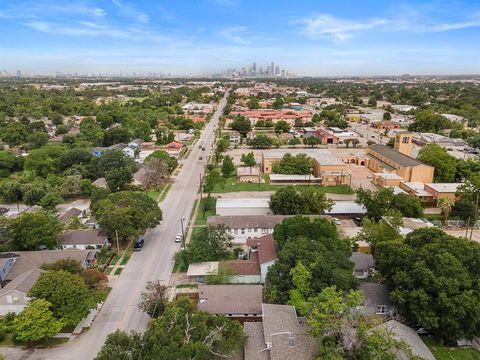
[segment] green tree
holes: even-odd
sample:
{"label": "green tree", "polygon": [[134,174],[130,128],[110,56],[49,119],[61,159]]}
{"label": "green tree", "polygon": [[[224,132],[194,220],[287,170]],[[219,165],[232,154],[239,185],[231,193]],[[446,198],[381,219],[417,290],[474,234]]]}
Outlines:
{"label": "green tree", "polygon": [[64,259],[60,259],[52,263],[46,263],[42,264],[41,269],[48,271],[58,271],[62,270],[75,275],[81,275],[84,270],[79,261],[71,258]]}
{"label": "green tree", "polygon": [[9,121],[5,127],[4,126],[0,134],[0,139],[4,142],[11,146],[17,146],[25,142],[27,135],[26,126],[20,122],[14,121]]}
{"label": "green tree", "polygon": [[464,221],[467,225],[474,223],[478,217],[477,210],[474,203],[467,199],[460,199],[454,203],[451,210],[451,215],[458,217]]}
{"label": "green tree", "polygon": [[145,162],[147,162],[154,158],[158,158],[161,159],[166,162],[166,164],[168,168],[169,174],[173,173],[173,172],[176,168],[178,165],[178,160],[174,157],[169,155],[166,151],[162,150],[157,150],[152,153],[145,158]]}
{"label": "green tree", "polygon": [[51,192],[47,193],[46,193],[44,197],[40,200],[39,205],[46,210],[55,210],[56,206],[62,203],[64,200],[59,194]]}
{"label": "green tree", "polygon": [[422,148],[419,152],[418,159],[426,164],[435,167],[434,176],[435,182],[453,182],[455,177],[457,160],[453,156],[449,155],[446,149],[441,147],[436,144],[429,144]]}
{"label": "green tree", "polygon": [[279,110],[277,109],[282,109],[284,105],[284,100],[281,96],[277,96],[275,99],[275,100],[272,105],[273,108]]}
{"label": "green tree", "polygon": [[211,169],[204,178],[203,185],[203,192],[208,193],[208,197],[212,196],[211,195],[211,192],[218,186],[223,186],[225,182],[225,180],[216,169]]}
{"label": "green tree", "polygon": [[322,144],[322,140],[319,138],[315,136],[309,136],[311,137],[304,138],[304,144],[311,147],[312,148],[317,145],[318,145]]}
{"label": "green tree", "polygon": [[365,189],[359,188],[356,192],[357,197],[356,202],[363,205],[367,210],[367,216],[375,221],[379,221],[383,215],[385,215],[388,209],[390,209],[394,197],[393,190],[385,188],[378,191],[372,191]]}
{"label": "green tree", "polygon": [[34,132],[27,137],[27,141],[30,149],[37,149],[42,147],[46,145],[47,144],[49,139],[48,135],[44,132]]}
{"label": "green tree", "polygon": [[241,161],[245,166],[252,167],[256,166],[256,162],[253,151],[248,153],[243,153],[241,157]]}
{"label": "green tree", "polygon": [[23,158],[20,156],[15,156],[12,152],[8,151],[0,151],[0,178],[4,177],[8,177],[11,173],[15,171],[19,171],[23,169]]}
{"label": "green tree", "polygon": [[152,318],[156,318],[162,315],[165,310],[166,306],[168,302],[168,289],[166,286],[160,285],[159,281],[149,281],[146,285],[145,291],[141,295],[141,299],[139,305],[138,304],[139,309],[148,314]]}
{"label": "green tree", "polygon": [[480,294],[478,281],[478,259],[480,255],[480,245],[474,242],[470,242],[465,239],[453,237],[436,228],[418,229],[407,235],[404,242],[394,241],[388,241],[378,244],[375,250],[376,267],[386,279],[391,291],[390,295],[400,314],[405,317],[408,322],[424,328],[430,331],[435,335],[448,340],[463,338],[469,338],[479,333],[480,329]]}
{"label": "green tree", "polygon": [[123,242],[139,236],[149,229],[155,227],[162,220],[162,213],[156,201],[149,197],[146,193],[129,191],[108,194],[106,198],[100,199],[93,207],[93,213],[101,227],[108,232],[109,237],[113,238],[118,230],[118,235]]}
{"label": "green tree", "polygon": [[452,127],[451,121],[441,115],[434,113],[430,108],[425,110],[421,110],[416,113],[416,118],[415,122],[408,126],[409,131],[422,132],[431,132],[438,133],[442,130],[447,129]]}
{"label": "green tree", "polygon": [[97,123],[93,118],[88,117],[84,118],[80,124],[80,134],[82,138],[89,142],[94,146],[101,146],[103,142],[104,134],[103,130]]}
{"label": "green tree", "polygon": [[20,215],[11,221],[11,225],[12,247],[17,250],[37,250],[41,245],[51,249],[57,245],[57,237],[63,227],[53,215],[44,211],[36,211],[34,212],[27,212]]}
{"label": "green tree", "polygon": [[235,171],[235,167],[233,163],[233,158],[228,155],[227,155],[223,158],[222,169],[222,175],[226,178],[227,178],[233,175]]}
{"label": "green tree", "polygon": [[248,132],[252,130],[251,123],[246,117],[242,116],[238,116],[230,125],[231,129],[238,131],[242,136],[243,137],[245,137]]}
{"label": "green tree", "polygon": [[141,334],[132,331],[130,334],[119,330],[116,331],[108,335],[105,343],[95,358],[95,360],[112,360],[110,359],[134,360],[141,359],[142,353],[142,338]]}
{"label": "green tree", "polygon": [[311,174],[312,170],[312,159],[303,153],[298,154],[294,156],[290,153],[286,153],[280,161],[273,164],[272,169],[272,173],[283,174],[299,174],[306,175]]}
{"label": "green tree", "polygon": [[388,121],[390,121],[392,118],[392,116],[390,112],[386,111],[385,111],[383,115],[383,120]]}
{"label": "green tree", "polygon": [[105,154],[99,158],[95,159],[97,170],[100,176],[106,178],[108,187],[113,191],[117,191],[124,188],[124,186],[133,180],[133,173],[135,170],[135,164],[134,160],[123,153],[123,151],[117,150],[110,150],[105,152]]}
{"label": "green tree", "polygon": [[306,201],[302,193],[298,191],[292,186],[287,186],[282,188],[281,188],[271,195],[270,202],[270,207],[273,213],[276,214],[290,215],[295,214],[307,214],[307,206]]}
{"label": "green tree", "polygon": [[401,193],[394,196],[392,203],[393,208],[401,212],[403,216],[407,217],[420,218],[423,214],[423,209],[420,200],[416,197],[407,194]]}
{"label": "green tree", "polygon": [[62,270],[60,271],[50,271],[43,273],[31,289],[28,296],[38,299],[44,299],[51,303],[54,316],[62,320],[65,324],[74,326],[88,314],[90,310],[96,306],[95,298],[92,292],[86,285],[82,278]]}
{"label": "green tree", "polygon": [[15,202],[17,205],[17,209],[19,209],[19,203],[22,199],[23,197],[22,188],[22,184],[18,181],[7,181],[2,185],[1,190],[2,197],[3,197],[5,201],[10,202]]}
{"label": "green tree", "polygon": [[248,105],[249,109],[259,109],[260,107],[259,102],[257,98],[254,97],[249,100]]}
{"label": "green tree", "polygon": [[221,153],[225,152],[229,147],[230,145],[228,138],[222,138],[218,140],[216,144],[216,149]]}
{"label": "green tree", "polygon": [[225,226],[221,225],[217,226],[209,226],[201,228],[201,229],[195,239],[188,244],[187,248],[182,255],[186,263],[202,262],[207,261],[215,261],[228,259],[231,252],[233,237]]}
{"label": "green tree", "polygon": [[14,319],[12,328],[15,334],[15,339],[22,342],[34,343],[46,339],[55,335],[61,330],[64,325],[61,321],[56,319],[50,309],[53,305],[45,299],[36,299],[29,302],[28,306]]}
{"label": "green tree", "polygon": [[249,141],[249,145],[253,147],[255,149],[259,149],[270,148],[272,145],[272,139],[265,135],[262,134],[258,135]]}
{"label": "green tree", "polygon": [[103,145],[108,147],[109,146],[116,144],[123,143],[128,143],[132,138],[128,130],[120,126],[116,126],[108,129],[105,133],[105,135],[103,139]]}
{"label": "green tree", "polygon": [[286,121],[280,120],[275,124],[274,129],[275,133],[278,135],[282,133],[287,133],[290,131],[291,127]]}
{"label": "green tree", "polygon": [[297,216],[286,219],[275,227],[274,236],[279,248],[277,262],[269,268],[266,284],[266,298],[268,302],[279,303],[287,303],[290,299],[290,290],[295,289],[293,278],[296,274],[292,269],[300,262],[311,273],[310,287],[308,291],[302,290],[302,294],[316,294],[326,287],[334,285],[341,290],[348,290],[356,287],[356,280],[353,276],[353,265],[349,260],[352,251],[350,241],[339,237],[335,225],[330,221],[318,218],[313,220],[305,217]]}

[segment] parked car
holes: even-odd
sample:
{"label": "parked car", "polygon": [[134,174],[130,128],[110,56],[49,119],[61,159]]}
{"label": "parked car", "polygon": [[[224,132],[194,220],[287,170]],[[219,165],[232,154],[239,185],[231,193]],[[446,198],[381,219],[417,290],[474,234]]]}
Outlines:
{"label": "parked car", "polygon": [[336,218],[334,218],[332,219],[335,224],[338,225],[342,225],[342,224],[340,220],[341,219]]}
{"label": "parked car", "polygon": [[202,160],[204,158],[201,156],[200,155],[199,160]]}
{"label": "parked car", "polygon": [[176,235],[175,242],[178,243],[182,242],[183,236],[181,233],[179,233]]}
{"label": "parked car", "polygon": [[143,249],[144,242],[144,238],[142,237],[143,238],[139,238],[136,242],[133,249],[135,251],[141,251],[142,247]]}

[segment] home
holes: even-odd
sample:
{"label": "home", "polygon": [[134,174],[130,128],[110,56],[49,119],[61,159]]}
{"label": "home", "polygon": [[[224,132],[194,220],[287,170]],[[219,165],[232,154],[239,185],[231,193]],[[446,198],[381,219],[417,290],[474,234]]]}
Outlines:
{"label": "home", "polygon": [[402,177],[405,182],[418,182],[429,183],[433,182],[434,167],[427,165],[416,159],[410,156],[412,145],[412,136],[410,133],[402,132],[397,134],[394,149],[384,145],[376,144],[370,145],[366,150],[366,155],[368,159],[368,166],[373,172],[378,173],[384,172],[397,174]]}
{"label": "home", "polygon": [[197,309],[215,315],[222,315],[241,322],[260,321],[262,317],[262,310],[263,288],[261,285],[199,285],[198,289],[199,295]]}
{"label": "home", "polygon": [[[420,337],[415,330],[395,320],[390,320],[374,328],[377,329],[386,330],[390,334],[392,334],[395,339],[404,343],[409,347],[413,355],[423,360],[434,360],[436,359]],[[398,359],[405,359],[408,357],[401,352],[397,354]]]}
{"label": "home", "polygon": [[391,303],[388,288],[386,284],[370,282],[363,282],[359,284],[359,289],[363,291],[364,295],[364,302],[363,309],[370,313],[378,315],[386,315],[390,316],[394,315],[395,311],[394,307]]}
{"label": "home", "polygon": [[242,139],[241,138],[241,134],[237,131],[231,131],[229,134],[229,139],[230,143],[236,144],[240,144]]}
{"label": "home", "polygon": [[238,167],[237,170],[237,181],[242,182],[257,183],[261,180],[260,173],[260,167],[256,166],[252,167]]}
{"label": "home", "polygon": [[139,148],[133,145],[128,145],[122,149],[125,155],[131,158],[135,158],[138,149]]}
{"label": "home", "polygon": [[402,181],[401,183],[400,181],[399,187],[408,194],[412,196],[414,196],[420,199],[423,203],[432,204],[434,203],[433,194],[425,190],[425,184],[422,182],[406,182]]}
{"label": "home", "polygon": [[233,243],[242,245],[246,244],[248,239],[255,239],[267,234],[272,234],[275,226],[283,221],[287,217],[283,215],[263,215],[259,216],[255,215],[247,215],[243,216],[209,216],[206,223],[211,226],[224,225],[229,229],[230,233],[233,237]]}
{"label": "home", "polygon": [[248,259],[244,260],[234,260],[220,261],[218,267],[220,271],[224,271],[228,276],[228,282],[232,284],[259,284],[261,281],[261,269],[259,263],[258,257],[258,253],[250,253]]}
{"label": "home", "polygon": [[59,237],[58,244],[63,250],[68,249],[79,249],[83,250],[90,249],[100,249],[105,246],[109,246],[107,235],[103,232],[98,230],[92,229],[86,230],[77,230],[69,231],[62,233]]}
{"label": "home", "polygon": [[456,192],[465,184],[461,183],[426,183],[424,186],[424,190],[428,192],[433,195],[433,200],[436,204],[438,206],[440,199],[446,199],[449,201],[454,202],[457,197]]}
{"label": "home", "polygon": [[216,214],[223,216],[230,216],[234,215],[239,216],[244,215],[270,215],[271,211],[269,206],[270,198],[230,198],[232,199],[218,198],[216,204]]}
{"label": "home", "polygon": [[0,258],[0,284],[4,282],[5,279],[8,272],[9,272],[13,265],[15,261],[14,258]]}
{"label": "home", "polygon": [[304,320],[298,317],[294,306],[288,305],[264,304],[262,306],[262,322],[244,322],[244,331],[247,336],[247,341],[244,347],[244,359],[247,360],[312,360],[315,356],[318,350],[318,345],[314,338],[310,335],[308,326],[304,324]]}
{"label": "home", "polygon": [[276,244],[271,234],[267,234],[258,238],[248,239],[246,243],[249,248],[249,253],[252,258],[256,252],[258,262],[260,266],[260,282],[265,284],[265,282],[269,267],[275,263],[277,259],[277,253]]}
{"label": "home", "polygon": [[3,316],[9,313],[13,313],[18,314],[24,310],[30,299],[27,295],[40,276],[43,270],[36,268],[37,269],[32,269],[22,273],[0,290],[0,316]]}
{"label": "home", "polygon": [[133,179],[130,185],[137,186],[143,188],[145,187],[147,182],[146,179],[146,174],[147,172],[145,167],[144,166],[140,166],[137,171],[133,174]]}
{"label": "home", "polygon": [[372,255],[361,252],[353,252],[349,260],[354,264],[354,268],[353,275],[358,279],[365,279],[373,275],[375,270],[375,262]]}
{"label": "home", "polygon": [[71,258],[79,262],[82,268],[86,268],[94,263],[97,258],[97,250],[46,250],[42,251],[19,251],[0,253],[0,259],[13,259],[14,262],[4,279],[3,285],[13,280],[21,274],[27,271],[40,268],[44,264],[54,263],[58,260]]}
{"label": "home", "polygon": [[331,131],[323,127],[321,127],[315,131],[315,136],[316,136],[321,139],[323,145],[324,144],[337,144],[339,140],[339,138]]}
{"label": "home", "polygon": [[85,216],[85,210],[81,210],[77,208],[73,207],[72,207],[64,211],[59,213],[57,217],[58,221],[61,223],[65,225],[69,223],[73,218],[77,218],[78,219]]}

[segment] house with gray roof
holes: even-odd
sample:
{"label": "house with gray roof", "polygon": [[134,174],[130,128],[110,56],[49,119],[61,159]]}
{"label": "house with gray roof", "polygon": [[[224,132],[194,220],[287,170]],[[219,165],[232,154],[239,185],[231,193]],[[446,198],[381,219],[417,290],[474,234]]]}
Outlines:
{"label": "house with gray roof", "polygon": [[8,313],[13,313],[17,314],[23,311],[30,299],[28,296],[29,291],[39,278],[43,270],[36,268],[22,273],[0,290],[0,316],[6,315]]}
{"label": "house with gray roof", "polygon": [[244,348],[245,360],[312,360],[317,352],[318,346],[314,338],[308,333],[309,327],[305,325],[302,319],[297,317],[295,307],[288,305],[262,304],[262,320],[261,325],[249,323],[244,323],[244,332],[248,337],[247,342]]}
{"label": "house with gray roof", "polygon": [[387,285],[382,283],[368,282],[364,282],[360,284],[359,289],[363,291],[364,295],[364,309],[369,312],[373,314],[385,316],[391,316],[395,314],[395,308],[391,302]]}
{"label": "house with gray roof", "polygon": [[231,216],[210,216],[207,220],[207,224],[213,226],[223,225],[228,227],[230,233],[233,237],[233,243],[236,244],[242,245],[246,244],[247,240],[258,238],[267,234],[272,234],[275,226],[283,221],[288,216],[280,215],[251,215],[237,216],[233,215]]}
{"label": "house with gray roof", "polygon": [[354,271],[353,273],[356,278],[361,279],[365,279],[373,275],[375,268],[375,262],[372,255],[361,252],[353,252],[349,260],[354,264]]}
{"label": "house with gray roof", "polygon": [[65,232],[59,235],[58,242],[59,246],[64,250],[69,249],[79,249],[83,250],[92,249],[100,249],[104,247],[109,245],[108,238],[105,232],[94,229],[88,229],[86,230],[74,230]]}

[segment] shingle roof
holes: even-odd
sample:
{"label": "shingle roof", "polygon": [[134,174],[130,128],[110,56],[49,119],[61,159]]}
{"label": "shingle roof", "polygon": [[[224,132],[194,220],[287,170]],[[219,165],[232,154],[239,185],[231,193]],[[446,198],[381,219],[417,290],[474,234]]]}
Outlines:
{"label": "shingle roof", "polygon": [[233,260],[223,261],[219,263],[219,267],[231,269],[234,273],[234,275],[261,275],[260,267],[258,261],[258,257],[257,259],[243,260]]}
{"label": "shingle roof", "polygon": [[378,144],[374,144],[369,146],[370,149],[380,154],[398,164],[402,166],[412,166],[425,165],[421,161],[397,151],[387,146]]}
{"label": "shingle roof", "polygon": [[29,270],[40,268],[44,263],[52,263],[58,260],[63,259],[71,258],[82,263],[97,252],[94,250],[46,250],[42,251],[18,251],[7,253],[1,253],[0,258],[10,258],[14,257],[16,258],[15,262],[10,271],[6,275],[5,280],[10,281],[14,279],[21,274]]}
{"label": "shingle roof", "polygon": [[256,248],[258,256],[258,260],[260,264],[263,264],[270,261],[277,259],[276,245],[272,235],[268,234],[254,239],[247,239],[246,244],[251,248]]}
{"label": "shingle roof", "polygon": [[360,252],[355,252],[351,254],[350,260],[354,265],[354,270],[361,270],[366,271],[370,269],[375,267],[375,263],[372,255],[371,254],[367,254]]}
{"label": "shingle roof", "polygon": [[388,288],[386,284],[376,283],[361,283],[360,288],[364,293],[365,305],[369,306],[386,305],[390,305],[390,298]]}
{"label": "shingle roof", "polygon": [[250,314],[262,314],[262,309],[263,287],[260,285],[199,285],[199,299],[198,310],[204,311],[213,314],[235,314],[239,315]]}
{"label": "shingle roof", "polygon": [[263,320],[263,326],[265,342],[271,344],[270,355],[270,360],[288,360],[292,359],[299,360],[310,360],[314,358],[318,348],[315,339],[308,334],[308,327],[300,323],[297,317],[295,307],[288,305],[284,305],[262,304]]}
{"label": "shingle roof", "polygon": [[244,347],[245,360],[270,360],[269,352],[266,348],[265,340],[263,330],[263,326],[262,322],[244,322],[244,333],[248,336],[247,341]]}
{"label": "shingle roof", "polygon": [[259,228],[272,229],[278,224],[282,222],[287,216],[281,215],[263,215],[255,216],[251,216],[212,216],[208,217],[207,222],[208,225],[218,225],[223,224],[228,227],[232,229],[237,229],[246,228],[244,229]]}
{"label": "shingle roof", "polygon": [[75,230],[66,232],[60,235],[59,240],[59,245],[103,245],[108,237],[98,230],[92,229],[88,230]]}
{"label": "shingle roof", "polygon": [[0,297],[10,292],[15,290],[27,294],[40,276],[44,271],[40,269],[31,269],[21,274],[11,281],[3,288],[0,291]]}
{"label": "shingle roof", "polygon": [[[396,339],[404,341],[410,348],[414,356],[417,356],[425,360],[435,360],[435,358],[423,341],[415,331],[415,330],[395,320],[391,320],[376,327],[377,328],[382,328],[393,334]],[[407,357],[402,353],[398,354],[399,359],[407,359]]]}
{"label": "shingle roof", "polygon": [[67,210],[59,215],[58,218],[59,222],[63,224],[67,224],[72,218],[77,217],[82,214],[82,210],[78,209],[79,208],[72,207]]}

